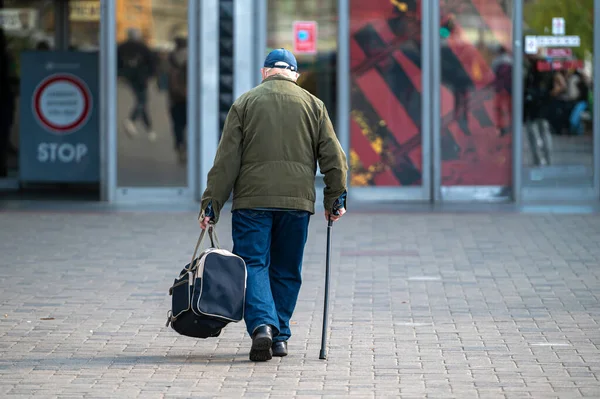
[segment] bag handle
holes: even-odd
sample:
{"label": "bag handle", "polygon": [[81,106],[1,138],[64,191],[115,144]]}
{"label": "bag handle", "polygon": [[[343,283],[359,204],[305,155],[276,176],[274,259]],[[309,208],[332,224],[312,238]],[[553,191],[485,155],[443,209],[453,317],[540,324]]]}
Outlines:
{"label": "bag handle", "polygon": [[214,225],[214,223],[209,223],[208,227],[207,227],[209,234],[209,235],[211,242],[211,247],[215,248],[220,249],[220,245],[219,242]]}
{"label": "bag handle", "polygon": [[[193,270],[194,262],[199,249],[204,239],[206,231],[208,230],[208,234],[210,239],[212,248],[220,248],[220,247],[216,233],[214,230],[214,223],[209,223],[206,229],[202,229],[202,230],[195,246],[194,250],[190,264],[190,269],[186,269],[189,271]],[[216,241],[216,246],[214,245]]]}

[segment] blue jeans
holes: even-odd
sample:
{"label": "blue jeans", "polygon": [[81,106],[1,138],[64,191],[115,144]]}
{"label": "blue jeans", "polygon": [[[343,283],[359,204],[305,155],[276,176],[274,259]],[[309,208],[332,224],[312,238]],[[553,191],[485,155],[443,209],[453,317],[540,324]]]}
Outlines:
{"label": "blue jeans", "polygon": [[581,114],[586,110],[587,106],[587,101],[580,101],[574,106],[569,118],[570,126],[570,131],[577,135],[582,135],[584,132],[584,127],[581,121]]}
{"label": "blue jeans", "polygon": [[248,333],[251,337],[255,328],[264,324],[272,325],[274,341],[287,341],[291,335],[289,322],[295,308],[302,281],[301,274],[304,249],[307,238],[310,213],[303,211],[277,211],[241,209],[233,211],[232,220],[233,252],[246,261],[247,271],[247,285],[244,317]]}
{"label": "blue jeans", "polygon": [[142,118],[143,123],[147,129],[152,129],[152,124],[150,118],[147,112],[148,93],[147,92],[148,89],[146,85],[142,86],[136,85],[132,85],[132,89],[134,94],[135,99],[135,103],[134,107],[130,111],[129,119],[133,122],[137,120],[138,118]]}

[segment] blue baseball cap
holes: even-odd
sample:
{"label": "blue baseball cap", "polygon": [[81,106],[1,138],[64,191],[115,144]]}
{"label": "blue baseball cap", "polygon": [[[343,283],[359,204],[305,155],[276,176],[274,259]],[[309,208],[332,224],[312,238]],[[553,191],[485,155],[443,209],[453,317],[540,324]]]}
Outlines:
{"label": "blue baseball cap", "polygon": [[292,71],[297,71],[298,68],[296,59],[294,55],[289,51],[283,48],[279,49],[276,49],[270,52],[267,56],[264,62],[264,67],[269,68],[277,68],[288,69]]}

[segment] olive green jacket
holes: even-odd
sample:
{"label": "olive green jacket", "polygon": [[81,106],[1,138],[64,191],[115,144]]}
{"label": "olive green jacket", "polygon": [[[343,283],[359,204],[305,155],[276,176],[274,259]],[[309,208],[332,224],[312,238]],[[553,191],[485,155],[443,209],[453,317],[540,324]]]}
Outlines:
{"label": "olive green jacket", "polygon": [[324,176],[324,209],[332,210],[335,200],[347,191],[346,183],[348,167],[346,156],[337,138],[323,102],[284,76],[276,75],[267,78],[261,84],[240,96],[233,104],[227,116],[213,166],[208,175],[207,187],[201,199],[201,217],[210,203],[214,215],[214,223],[218,221],[220,211],[234,189],[232,209],[277,208],[304,210],[314,214],[315,192],[315,178],[318,164]]}

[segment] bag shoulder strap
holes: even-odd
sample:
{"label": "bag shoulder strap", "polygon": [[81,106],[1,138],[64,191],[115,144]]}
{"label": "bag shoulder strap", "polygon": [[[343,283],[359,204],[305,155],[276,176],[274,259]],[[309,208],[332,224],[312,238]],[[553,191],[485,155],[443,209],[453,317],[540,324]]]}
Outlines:
{"label": "bag shoulder strap", "polygon": [[208,226],[209,232],[209,236],[211,240],[211,247],[213,248],[220,249],[220,246],[219,241],[217,236],[216,231],[213,224],[211,224]]}

